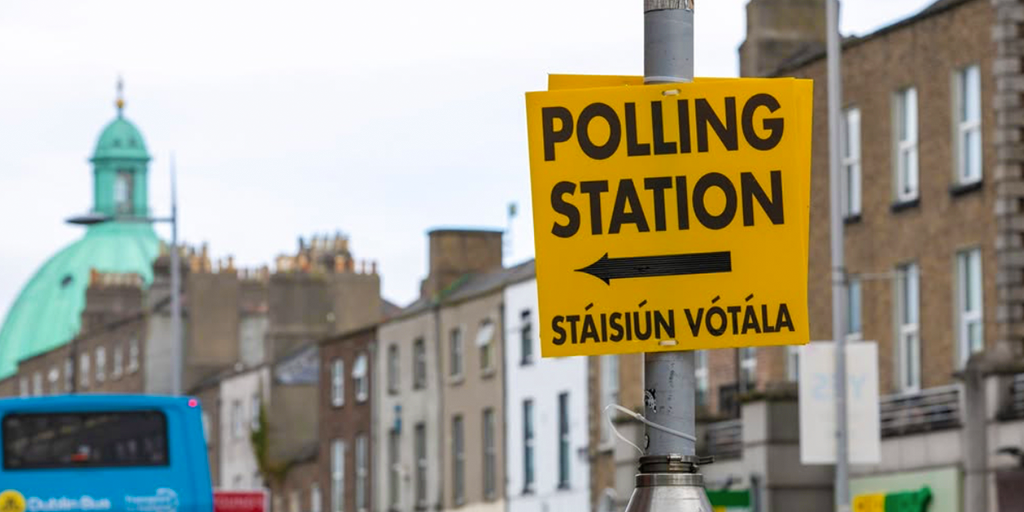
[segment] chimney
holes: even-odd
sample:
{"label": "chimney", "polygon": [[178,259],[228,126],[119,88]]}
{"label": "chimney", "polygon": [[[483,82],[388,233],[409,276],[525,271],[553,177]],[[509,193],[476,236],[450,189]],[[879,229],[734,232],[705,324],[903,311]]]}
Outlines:
{"label": "chimney", "polygon": [[440,229],[429,232],[429,274],[421,287],[421,295],[433,298],[465,274],[488,272],[502,268],[502,232],[495,230],[468,230]]}
{"label": "chimney", "polygon": [[740,47],[740,75],[746,77],[759,77],[771,75],[786,60],[798,53],[819,51],[825,49],[826,17],[826,0],[750,0],[746,7],[747,15],[747,28],[746,39]]}

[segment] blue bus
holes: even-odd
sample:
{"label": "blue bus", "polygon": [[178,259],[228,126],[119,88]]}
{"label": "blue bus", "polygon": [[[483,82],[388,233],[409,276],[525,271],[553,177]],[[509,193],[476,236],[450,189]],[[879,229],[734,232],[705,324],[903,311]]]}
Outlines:
{"label": "blue bus", "polygon": [[62,396],[0,399],[0,512],[213,512],[213,494],[199,403],[195,398],[134,395],[68,395]]}

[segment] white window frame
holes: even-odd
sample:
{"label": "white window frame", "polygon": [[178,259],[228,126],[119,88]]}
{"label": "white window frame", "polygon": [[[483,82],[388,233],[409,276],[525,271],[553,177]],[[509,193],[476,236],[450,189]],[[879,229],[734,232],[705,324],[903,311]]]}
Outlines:
{"label": "white window frame", "polygon": [[75,362],[73,357],[68,356],[64,362],[64,393],[71,393],[74,388],[74,372]]}
{"label": "white window frame", "polygon": [[414,454],[416,467],[415,470],[415,503],[418,508],[426,507],[427,503],[428,492],[427,488],[428,482],[428,466],[427,461],[428,453],[426,423],[420,423],[415,426],[414,433]]}
{"label": "white window frame", "polygon": [[365,512],[368,507],[368,491],[367,487],[368,479],[368,439],[366,434],[358,434],[355,440],[355,487],[356,509],[359,512]]}
{"label": "white window frame", "polygon": [[90,384],[90,358],[87,352],[80,355],[79,366],[79,384],[82,390],[88,389]]}
{"label": "white window frame", "polygon": [[455,415],[452,419],[451,435],[452,437],[452,492],[453,500],[456,506],[464,504],[466,500],[466,485],[465,434],[465,422],[462,415]]}
{"label": "white window frame", "polygon": [[493,408],[488,407],[483,410],[482,418],[483,426],[482,438],[483,446],[483,490],[485,500],[492,500],[496,498],[497,488],[497,435],[496,416]]}
{"label": "white window frame", "polygon": [[422,338],[416,338],[413,344],[413,389],[423,389],[427,387],[427,375],[426,352],[425,340]]}
{"label": "white window frame", "polygon": [[53,365],[47,374],[47,386],[49,390],[49,395],[55,395],[60,394],[59,384],[60,378],[60,371],[58,365]]}
{"label": "white window frame", "polygon": [[114,346],[112,352],[113,366],[111,376],[112,380],[119,380],[123,374],[123,346],[119,343]]}
{"label": "white window frame", "polygon": [[[980,182],[983,176],[983,156],[984,149],[982,137],[981,76],[979,65],[973,64],[957,70],[954,79],[954,97],[953,114],[955,165],[955,180],[958,185],[968,185]],[[977,137],[977,153],[969,155],[966,149],[968,142],[972,135]],[[971,111],[978,117],[975,119],[966,119]],[[965,96],[972,93],[977,95],[969,98]],[[971,162],[966,161],[968,157],[973,157]],[[968,81],[975,82],[970,85]]]}
{"label": "white window frame", "polygon": [[[963,368],[972,354],[984,350],[983,295],[983,286],[982,255],[980,248],[975,247],[957,252],[956,260],[956,322],[957,344],[957,368]],[[972,329],[976,329],[977,339],[971,339]],[[974,283],[968,282],[973,278]]]}
{"label": "white window frame", "polygon": [[344,502],[345,482],[345,455],[346,450],[344,441],[340,439],[333,439],[331,446],[331,471],[330,475],[331,483],[331,512],[343,512],[345,506]]}
{"label": "white window frame", "polygon": [[41,371],[35,371],[32,375],[32,396],[36,396],[36,397],[44,395],[43,376]]}
{"label": "white window frame", "polygon": [[919,198],[918,108],[917,92],[915,87],[908,87],[895,93],[893,118],[894,122],[893,138],[894,144],[895,198],[897,202],[910,202]]}
{"label": "white window frame", "polygon": [[480,369],[485,375],[495,369],[494,340],[497,326],[494,321],[489,318],[483,320],[479,325],[475,342],[479,352],[480,358]]}
{"label": "white window frame", "polygon": [[29,397],[31,393],[31,390],[29,378],[25,376],[19,377],[19,396],[24,398],[25,397]]}
{"label": "white window frame", "polygon": [[560,489],[567,489],[571,486],[572,464],[571,429],[571,408],[570,395],[568,391],[558,394],[558,417],[557,417],[559,437],[558,438],[558,482],[557,487]]}
{"label": "white window frame", "polygon": [[738,349],[740,353],[741,392],[747,392],[757,388],[757,351],[756,347],[743,347]]}
{"label": "white window frame", "polygon": [[137,372],[139,368],[139,343],[137,338],[132,338],[129,343],[129,352],[128,373],[133,374]]}
{"label": "white window frame", "polygon": [[460,380],[463,376],[465,364],[464,359],[465,350],[464,349],[463,331],[462,327],[456,327],[449,332],[449,377],[453,380]]}
{"label": "white window frame", "polygon": [[393,429],[389,431],[388,459],[389,463],[388,471],[389,477],[389,497],[390,509],[395,510],[400,507],[401,495],[401,476],[402,472],[401,459],[401,430]]}
{"label": "white window frame", "polygon": [[250,404],[250,429],[253,433],[260,429],[260,413],[262,406],[262,402],[259,394],[255,394],[251,397]]}
{"label": "white window frame", "polygon": [[106,381],[106,352],[105,347],[100,346],[95,349],[95,368],[96,374],[95,379],[98,384]]}
{"label": "white window frame", "polygon": [[400,349],[398,344],[390,344],[388,351],[388,391],[392,394],[397,394],[400,390]]}
{"label": "white window frame", "polygon": [[[863,334],[863,294],[862,283],[859,277],[853,276],[849,276],[846,288],[846,299],[847,313],[846,320],[847,324],[846,329],[846,340],[852,342],[862,340]],[[857,312],[857,325],[854,325],[854,312]]]}
{"label": "white window frame", "polygon": [[309,496],[310,502],[310,512],[322,512],[322,499],[318,482],[313,482],[310,486]]}
{"label": "white window frame", "polygon": [[786,349],[787,365],[786,363],[787,377],[788,381],[793,382],[799,382],[799,350],[800,346],[796,345],[787,345]]}
{"label": "white window frame", "polygon": [[533,364],[534,358],[533,328],[531,310],[526,309],[521,312],[521,323],[519,331],[520,337],[520,365],[524,366]]}
{"label": "white window frame", "polygon": [[289,512],[301,512],[300,507],[300,496],[298,490],[292,489],[289,494]]}
{"label": "white window frame", "polygon": [[523,427],[524,452],[523,456],[524,460],[524,494],[531,492],[536,484],[536,449],[535,445],[536,431],[534,417],[534,399],[527,399],[523,401]]}
{"label": "white window frame", "polygon": [[362,403],[368,401],[369,393],[368,358],[366,352],[360,352],[353,364],[353,373],[352,375],[356,401],[358,403]]}
{"label": "white window frame", "polygon": [[861,214],[861,121],[860,109],[856,107],[849,107],[843,113],[843,134],[841,152],[841,167],[843,174],[843,182],[842,211],[845,218],[852,218]]}
{"label": "white window frame", "polygon": [[897,269],[896,304],[896,323],[898,372],[900,391],[904,393],[915,393],[920,391],[921,384],[920,301],[920,282],[918,265],[913,262],[902,265]]}
{"label": "white window frame", "polygon": [[698,350],[694,352],[696,395],[695,399],[698,406],[702,405],[706,407],[708,402],[709,376],[708,365],[708,352],[705,350]]}
{"label": "white window frame", "polygon": [[331,364],[331,404],[333,408],[341,407],[345,404],[344,373],[344,360],[341,358],[335,358]]}

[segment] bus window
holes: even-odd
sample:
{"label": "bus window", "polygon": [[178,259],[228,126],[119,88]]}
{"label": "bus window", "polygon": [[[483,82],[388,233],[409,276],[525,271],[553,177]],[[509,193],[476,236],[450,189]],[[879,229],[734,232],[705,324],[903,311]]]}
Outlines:
{"label": "bus window", "polygon": [[75,412],[12,414],[4,416],[2,423],[3,455],[3,470],[19,470],[53,468],[86,468],[148,466],[165,466],[169,465],[166,418],[161,411],[144,410],[116,412]]}

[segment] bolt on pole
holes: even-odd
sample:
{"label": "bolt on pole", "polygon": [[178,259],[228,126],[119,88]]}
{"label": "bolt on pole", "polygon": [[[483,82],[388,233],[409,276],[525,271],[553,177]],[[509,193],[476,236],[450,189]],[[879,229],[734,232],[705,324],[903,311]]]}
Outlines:
{"label": "bolt on pole", "polygon": [[[645,64],[644,75],[646,84],[692,82],[694,74],[694,0],[645,0],[644,31],[645,44],[644,57]],[[649,420],[689,435],[695,436],[695,357],[692,351],[679,352],[660,352],[646,353],[644,359],[645,370],[644,375],[645,417]],[[647,455],[695,455],[695,442],[646,426]]]}
{"label": "bolt on pole", "polygon": [[830,232],[830,240],[832,264],[832,328],[835,347],[836,453],[835,484],[835,505],[837,512],[848,512],[850,508],[850,496],[848,470],[848,413],[846,400],[847,388],[845,335],[846,331],[846,274],[844,265],[842,194],[840,162],[840,150],[842,145],[841,106],[842,98],[841,75],[841,53],[839,27],[839,0],[827,0],[827,70],[829,141]]}

